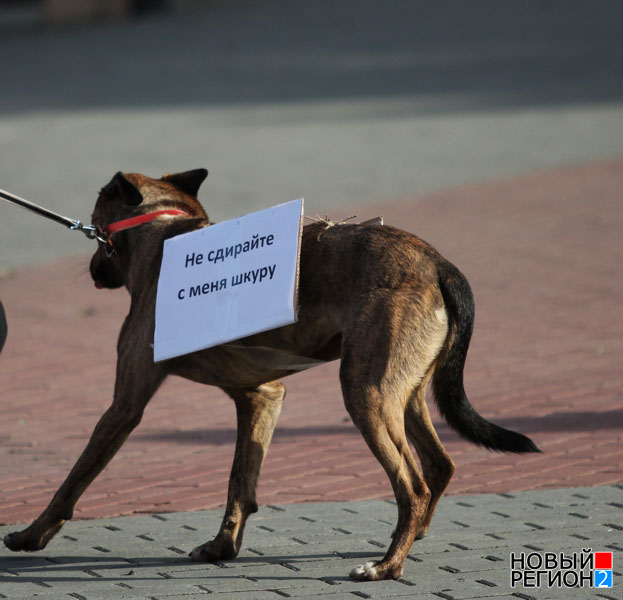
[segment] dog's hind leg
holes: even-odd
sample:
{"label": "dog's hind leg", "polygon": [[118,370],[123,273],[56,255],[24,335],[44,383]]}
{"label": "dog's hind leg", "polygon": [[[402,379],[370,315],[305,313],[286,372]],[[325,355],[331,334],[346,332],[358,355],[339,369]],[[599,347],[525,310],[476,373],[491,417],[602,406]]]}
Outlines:
{"label": "dog's hind leg", "polygon": [[430,493],[407,441],[404,430],[403,413],[398,398],[385,395],[396,393],[390,389],[384,393],[370,386],[366,389],[358,388],[345,377],[342,385],[347,408],[354,422],[363,435],[371,450],[385,470],[392,484],[398,507],[398,522],[391,544],[382,561],[377,563],[369,562],[352,570],[351,576],[358,579],[376,580],[394,578],[399,578],[402,574],[404,562],[417,533],[421,528],[429,502]]}
{"label": "dog's hind leg", "polygon": [[114,456],[132,431],[139,423],[146,405],[164,379],[165,373],[155,365],[148,352],[141,358],[133,351],[133,361],[131,367],[127,361],[128,356],[120,351],[117,367],[114,402],[99,420],[85,449],[47,507],[37,519],[25,530],[8,534],[4,539],[5,546],[14,551],[36,551],[44,548],[50,540],[61,528],[64,522],[72,518],[74,506],[84,491]]}
{"label": "dog's hind leg", "polygon": [[454,463],[441,443],[432,423],[426,402],[426,390],[430,379],[434,372],[437,358],[448,335],[448,323],[447,312],[441,304],[441,297],[427,303],[411,319],[409,328],[411,353],[416,360],[413,368],[416,384],[413,388],[405,407],[405,422],[406,434],[416,450],[421,463],[425,481],[431,493],[431,497],[424,520],[417,534],[416,539],[425,537],[437,504],[454,473]]}
{"label": "dog's hind leg", "polygon": [[274,381],[252,389],[243,390],[229,389],[224,390],[235,400],[238,422],[236,448],[230,477],[226,510],[220,529],[214,540],[204,543],[193,550],[190,555],[193,560],[210,562],[235,558],[240,550],[246,520],[251,513],[257,512],[256,489],[262,463],[269,447],[285,394],[285,388],[281,382]]}
{"label": "dog's hind leg", "polygon": [[397,297],[396,290],[377,291],[366,298],[348,330],[343,336],[343,350],[340,377],[345,404],[350,416],[390,479],[397,502],[398,520],[392,542],[381,562],[369,562],[352,570],[351,576],[358,579],[375,580],[398,578],[402,575],[404,562],[414,540],[424,521],[431,494],[406,438],[404,416],[405,406],[414,384],[411,362],[411,348],[406,342],[409,338],[409,315],[413,304],[407,297]]}
{"label": "dog's hind leg", "polygon": [[425,399],[426,387],[429,378],[428,375],[413,393],[407,404],[405,411],[405,417],[406,431],[409,439],[417,451],[422,467],[426,483],[431,492],[431,496],[425,518],[415,539],[422,539],[426,535],[437,504],[454,473],[455,467],[451,458],[443,446],[433,426]]}

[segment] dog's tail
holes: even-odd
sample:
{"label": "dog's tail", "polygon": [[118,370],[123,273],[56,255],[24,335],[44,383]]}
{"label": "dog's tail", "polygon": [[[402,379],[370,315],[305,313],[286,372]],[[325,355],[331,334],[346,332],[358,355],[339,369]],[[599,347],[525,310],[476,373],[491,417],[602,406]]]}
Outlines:
{"label": "dog's tail", "polygon": [[529,438],[521,434],[505,429],[486,420],[474,410],[465,394],[463,382],[463,370],[473,328],[474,316],[474,304],[472,292],[466,279],[459,270],[440,256],[436,262],[440,287],[449,319],[449,332],[447,340],[438,358],[433,377],[432,385],[436,402],[441,414],[452,428],[462,437],[473,443],[495,451],[520,453],[540,451]]}

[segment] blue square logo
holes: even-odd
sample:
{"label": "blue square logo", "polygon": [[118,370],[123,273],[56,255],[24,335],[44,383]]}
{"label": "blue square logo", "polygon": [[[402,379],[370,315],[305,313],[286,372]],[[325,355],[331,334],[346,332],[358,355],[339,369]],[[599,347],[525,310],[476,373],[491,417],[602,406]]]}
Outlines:
{"label": "blue square logo", "polygon": [[594,588],[613,588],[613,570],[594,570]]}

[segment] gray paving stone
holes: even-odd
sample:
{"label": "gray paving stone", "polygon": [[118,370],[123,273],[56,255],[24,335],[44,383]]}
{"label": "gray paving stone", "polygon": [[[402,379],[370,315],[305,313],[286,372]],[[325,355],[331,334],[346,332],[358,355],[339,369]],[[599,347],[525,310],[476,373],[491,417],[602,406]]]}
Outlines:
{"label": "gray paving stone", "polygon": [[[257,591],[246,591],[242,592],[239,591],[235,592],[224,592],[218,596],[224,599],[241,600],[261,600],[283,598],[283,597],[275,592],[267,591],[255,592]],[[161,594],[150,597],[153,600],[158,600],[165,598],[184,600],[196,600],[194,599],[206,600],[207,594],[202,594],[200,593],[191,595],[183,594],[170,594],[172,595]]]}
{"label": "gray paving stone", "polygon": [[[428,537],[414,544],[400,581],[378,582],[356,582],[347,577],[351,569],[362,562],[381,558],[389,542],[397,507],[391,503],[379,501],[265,507],[250,521],[243,550],[237,560],[213,564],[198,564],[189,560],[186,552],[215,533],[222,518],[222,510],[135,516],[99,520],[70,522],[45,550],[36,554],[13,554],[3,548],[0,552],[0,595],[12,599],[31,598],[59,599],[166,598],[275,599],[287,597],[340,599],[408,597],[422,600],[487,598],[584,599],[621,599],[620,574],[617,570],[613,590],[558,590],[510,588],[510,554],[525,552],[579,552],[585,548],[623,552],[623,535],[621,531],[620,487],[602,487],[443,498]],[[0,536],[17,527],[1,526]]]}

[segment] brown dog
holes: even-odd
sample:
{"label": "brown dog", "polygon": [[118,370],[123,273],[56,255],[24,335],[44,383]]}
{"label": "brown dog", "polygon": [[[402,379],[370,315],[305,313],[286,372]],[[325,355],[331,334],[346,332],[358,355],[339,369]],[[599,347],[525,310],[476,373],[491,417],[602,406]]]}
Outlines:
{"label": "brown dog", "polygon": [[[195,197],[208,172],[202,169],[152,179],[142,175],[118,173],[100,193],[92,219],[105,239],[91,260],[90,270],[97,287],[129,289],[132,305],[119,335],[117,369],[113,403],[99,421],[82,455],[43,513],[25,530],[7,535],[3,541],[12,550],[41,550],[72,516],[73,508],[83,492],[108,463],[140,420],[146,405],[168,374],[221,388],[235,401],[238,423],[237,440],[224,519],[216,538],[192,550],[191,558],[201,561],[232,559],[239,553],[246,519],[257,510],[256,486],[286,390],[278,379],[298,371],[303,358],[326,361],[341,358],[340,379],[346,408],[391,481],[398,505],[398,523],[390,546],[382,561],[358,566],[350,574],[356,578],[374,580],[401,577],[405,559],[414,539],[425,536],[437,504],[455,469],[433,428],[425,400],[425,390],[430,379],[438,407],[449,424],[467,440],[493,450],[512,452],[536,452],[536,446],[525,436],[498,427],[477,414],[467,400],[463,387],[463,368],[473,327],[473,297],[465,277],[430,246],[412,234],[387,226],[316,223],[304,227],[301,250],[298,322],[237,341],[154,364],[152,347],[157,284],[164,239],[209,225],[208,216]],[[408,443],[412,442],[421,462],[421,472]],[[150,221],[124,221],[145,214]]]}

